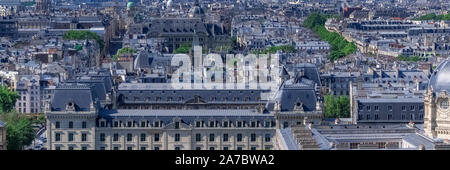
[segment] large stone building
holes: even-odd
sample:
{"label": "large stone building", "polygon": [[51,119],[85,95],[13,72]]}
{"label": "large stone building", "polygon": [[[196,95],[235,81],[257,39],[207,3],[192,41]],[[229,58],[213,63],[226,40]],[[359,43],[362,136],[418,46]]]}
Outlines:
{"label": "large stone building", "polygon": [[238,109],[233,111],[217,109],[186,110],[182,109],[162,110],[103,110],[98,107],[100,103],[92,98],[91,87],[73,84],[59,87],[55,91],[54,97],[46,109],[48,145],[48,149],[53,150],[63,149],[68,150],[120,150],[191,150],[199,149],[204,150],[250,150],[275,149],[275,132],[276,126],[274,115],[269,113],[261,113],[254,109]]}
{"label": "large stone building", "polygon": [[426,135],[433,138],[444,139],[450,139],[450,118],[449,111],[450,113],[449,102],[450,82],[450,60],[446,59],[448,60],[443,61],[432,75],[430,81],[429,87],[425,95],[424,103],[425,107],[424,129]]}

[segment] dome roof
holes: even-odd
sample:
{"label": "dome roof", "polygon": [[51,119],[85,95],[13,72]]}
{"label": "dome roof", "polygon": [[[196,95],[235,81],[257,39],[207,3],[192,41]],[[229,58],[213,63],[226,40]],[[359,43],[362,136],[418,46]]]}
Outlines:
{"label": "dome roof", "polygon": [[432,75],[430,79],[430,84],[428,85],[432,87],[433,92],[438,93],[445,90],[446,91],[450,93],[450,60],[448,59],[447,59],[440,64]]}

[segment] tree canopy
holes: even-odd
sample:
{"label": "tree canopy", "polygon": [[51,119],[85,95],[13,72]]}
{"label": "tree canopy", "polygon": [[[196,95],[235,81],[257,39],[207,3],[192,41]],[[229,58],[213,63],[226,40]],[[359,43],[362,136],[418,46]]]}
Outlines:
{"label": "tree canopy", "polygon": [[402,55],[398,55],[400,56],[397,56],[397,59],[401,61],[404,61],[417,62],[421,60],[419,56],[410,56],[410,57]]}
{"label": "tree canopy", "polygon": [[180,47],[173,51],[174,54],[188,54],[192,47],[192,45],[187,43],[185,44],[181,44]]}
{"label": "tree canopy", "polygon": [[17,92],[12,91],[10,90],[5,86],[0,86],[0,113],[8,112],[12,110],[14,108],[16,101],[19,96],[18,96]]}
{"label": "tree canopy", "polygon": [[120,55],[125,54],[132,54],[137,53],[135,52],[137,51],[132,48],[128,47],[124,47],[120,49],[119,49],[115,55],[113,56],[113,60],[117,60],[120,56]]}
{"label": "tree canopy", "polygon": [[350,117],[350,100],[349,96],[342,96],[336,97],[332,95],[326,95],[324,99],[324,113],[325,117],[330,118],[346,118]]}
{"label": "tree canopy", "polygon": [[100,50],[101,51],[103,50],[104,44],[103,40],[99,35],[94,32],[82,30],[69,30],[63,35],[63,39],[68,40],[86,40],[84,39],[94,40],[99,44]]}
{"label": "tree canopy", "polygon": [[434,13],[429,13],[431,14],[427,14],[413,19],[416,20],[426,21],[429,20],[439,21],[442,20],[450,20],[450,13],[447,14],[437,15]]}
{"label": "tree canopy", "polygon": [[324,26],[326,21],[330,16],[316,13],[312,13],[314,14],[309,15],[303,24],[305,27],[309,28],[313,31],[318,34],[318,35],[322,40],[326,41],[330,44],[331,48],[331,51],[328,57],[331,61],[333,61],[342,57],[344,57],[352,53],[354,53],[357,49],[356,45],[352,42],[349,42],[342,37],[342,36],[337,33],[328,31]]}
{"label": "tree canopy", "polygon": [[7,145],[7,149],[10,150],[21,150],[23,147],[31,144],[33,140],[35,135],[30,118],[23,114],[21,113],[10,112],[0,115],[0,119],[8,123],[6,125],[7,136],[6,136],[8,144]]}

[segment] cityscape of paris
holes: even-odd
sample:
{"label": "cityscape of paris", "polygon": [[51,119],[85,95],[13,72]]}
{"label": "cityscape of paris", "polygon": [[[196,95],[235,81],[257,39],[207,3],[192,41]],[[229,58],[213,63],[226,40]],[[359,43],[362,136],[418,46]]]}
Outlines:
{"label": "cityscape of paris", "polygon": [[[280,156],[264,154],[279,150],[354,150],[450,150],[450,32],[450,0],[0,0],[0,156],[7,150],[85,150],[144,150],[151,152],[157,150],[181,150],[169,160],[180,166],[196,164],[206,168],[215,162],[221,164],[254,164],[275,165],[280,163]],[[214,157],[185,155],[183,150],[213,150],[218,153],[241,150],[246,150],[251,155]]]}

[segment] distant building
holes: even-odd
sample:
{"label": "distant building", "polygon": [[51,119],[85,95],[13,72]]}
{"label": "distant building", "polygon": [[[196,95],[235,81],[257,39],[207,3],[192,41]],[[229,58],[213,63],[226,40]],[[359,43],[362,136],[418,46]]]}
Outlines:
{"label": "distant building", "polygon": [[16,105],[16,111],[20,113],[40,113],[42,112],[41,101],[41,97],[40,80],[39,76],[21,76],[20,80],[19,81],[15,90],[18,93],[19,97],[17,100]]}
{"label": "distant building", "polygon": [[424,109],[423,98],[415,97],[411,98],[361,98],[356,100],[357,106],[357,113],[353,114],[356,116],[357,123],[409,123],[407,122],[423,123],[424,117]]}

